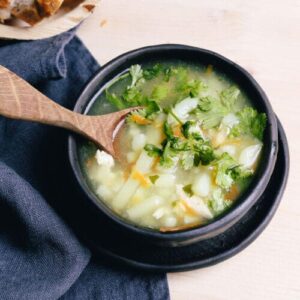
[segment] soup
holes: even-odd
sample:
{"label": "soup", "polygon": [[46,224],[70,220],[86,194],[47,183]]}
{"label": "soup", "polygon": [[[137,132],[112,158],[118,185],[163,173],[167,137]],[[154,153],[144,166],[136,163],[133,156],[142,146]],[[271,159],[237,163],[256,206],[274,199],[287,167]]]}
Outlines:
{"label": "soup", "polygon": [[104,87],[88,109],[89,114],[96,115],[135,106],[144,106],[127,116],[125,124],[117,135],[115,146],[121,158],[120,162],[105,152],[96,148],[92,142],[83,142],[79,149],[81,165],[90,186],[99,199],[121,217],[134,224],[163,231],[179,230],[206,224],[229,209],[248,186],[257,168],[263,145],[263,135],[266,124],[266,115],[257,111],[240,88],[223,74],[215,70],[213,66],[196,66],[179,61],[170,63],[155,63],[146,66],[135,65],[115,78]]}

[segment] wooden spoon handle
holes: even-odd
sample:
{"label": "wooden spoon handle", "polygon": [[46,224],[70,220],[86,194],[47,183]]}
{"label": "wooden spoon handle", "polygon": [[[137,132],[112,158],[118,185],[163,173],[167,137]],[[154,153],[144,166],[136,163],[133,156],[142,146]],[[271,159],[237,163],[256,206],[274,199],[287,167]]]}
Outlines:
{"label": "wooden spoon handle", "polygon": [[100,116],[91,116],[79,114],[63,107],[53,101],[41,93],[24,80],[4,67],[0,65],[0,114],[9,118],[32,121],[56,126],[68,129],[76,132],[88,138],[104,149],[110,154],[115,155],[113,143],[113,134],[120,120],[130,112],[137,108],[130,108],[120,111]]}
{"label": "wooden spoon handle", "polygon": [[79,128],[75,125],[80,123],[80,119],[82,115],[73,112],[59,105],[41,93],[15,74],[2,66],[0,66],[0,114],[9,118],[26,120],[39,122],[41,123],[53,125],[77,131]]}

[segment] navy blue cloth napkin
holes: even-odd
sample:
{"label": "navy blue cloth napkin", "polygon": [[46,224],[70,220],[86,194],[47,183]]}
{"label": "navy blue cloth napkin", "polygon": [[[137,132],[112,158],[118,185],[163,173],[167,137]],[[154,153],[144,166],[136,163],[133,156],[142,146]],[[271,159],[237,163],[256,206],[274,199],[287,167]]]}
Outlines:
{"label": "navy blue cloth napkin", "polygon": [[[75,196],[72,186],[68,185],[67,177],[64,171],[67,149],[67,132],[61,129],[33,123],[12,120],[0,117],[0,299],[95,299],[163,299],[170,299],[165,275],[149,274],[128,269],[124,267],[114,267],[104,263],[105,259],[101,257],[94,257],[86,246],[80,241],[68,218],[74,222],[72,202]],[[68,108],[72,108],[84,85],[100,67],[75,35],[74,30],[55,37],[37,41],[0,41],[0,64],[10,69],[28,81],[46,95]]]}

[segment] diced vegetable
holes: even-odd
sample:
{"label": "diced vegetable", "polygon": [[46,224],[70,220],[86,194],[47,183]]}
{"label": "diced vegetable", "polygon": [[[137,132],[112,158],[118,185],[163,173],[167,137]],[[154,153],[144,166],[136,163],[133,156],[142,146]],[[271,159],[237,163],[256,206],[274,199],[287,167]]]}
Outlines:
{"label": "diced vegetable", "polygon": [[256,162],[262,148],[262,146],[261,144],[257,144],[248,147],[244,149],[243,150],[240,155],[239,159],[239,163],[245,168],[252,168],[253,166]]}
{"label": "diced vegetable", "polygon": [[206,173],[201,173],[203,174],[198,175],[195,179],[192,186],[192,190],[194,193],[195,194],[201,197],[206,197],[209,195],[211,187],[211,179],[210,175]]}
{"label": "diced vegetable", "polygon": [[142,202],[128,209],[127,212],[128,216],[132,219],[135,219],[140,218],[146,215],[152,214],[155,209],[156,208],[163,203],[163,199],[161,197],[157,196],[153,196],[151,197],[146,199]]}
{"label": "diced vegetable", "polygon": [[141,134],[138,134],[133,137],[132,144],[132,149],[133,151],[137,151],[143,149],[146,143],[146,136],[144,134],[140,133]]}
{"label": "diced vegetable", "polygon": [[256,171],[263,145],[262,141],[267,123],[266,115],[253,108],[244,93],[211,65],[201,68],[179,63],[155,63],[146,67],[134,65],[106,85],[106,89],[93,104],[91,114],[103,113],[135,106],[140,107],[127,115],[125,124],[115,142],[120,152],[121,161],[116,160],[108,154],[89,144],[84,145],[86,152],[79,150],[89,182],[100,201],[104,201],[115,213],[137,225],[153,228],[165,232],[184,230],[206,224],[228,209],[248,186],[252,176]]}

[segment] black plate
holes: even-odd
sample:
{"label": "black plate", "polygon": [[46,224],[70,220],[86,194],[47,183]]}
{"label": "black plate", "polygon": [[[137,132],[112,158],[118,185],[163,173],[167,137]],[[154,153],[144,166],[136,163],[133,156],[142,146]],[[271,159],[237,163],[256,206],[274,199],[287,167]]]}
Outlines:
{"label": "black plate", "polygon": [[[270,181],[266,189],[261,197],[254,207],[237,223],[222,234],[210,239],[204,240],[192,245],[180,247],[162,247],[150,245],[140,244],[136,241],[132,242],[124,237],[113,235],[108,229],[99,233],[98,242],[90,238],[90,242],[96,252],[103,254],[112,262],[125,264],[134,267],[150,271],[170,272],[185,271],[210,266],[229,258],[246,248],[249,244],[255,240],[266,227],[275,213],[282,197],[287,182],[289,167],[289,154],[286,136],[282,127],[278,119],[279,137],[279,149],[278,156],[274,171]],[[110,234],[106,234],[105,232],[110,232]]]}

